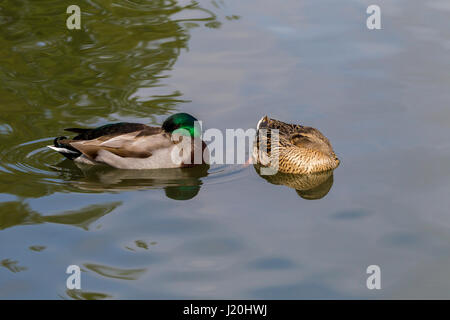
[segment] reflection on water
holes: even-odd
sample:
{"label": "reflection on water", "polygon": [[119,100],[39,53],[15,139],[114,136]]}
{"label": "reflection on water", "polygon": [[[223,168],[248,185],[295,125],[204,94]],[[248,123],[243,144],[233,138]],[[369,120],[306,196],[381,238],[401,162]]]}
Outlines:
{"label": "reflection on water", "polygon": [[[70,298],[76,300],[101,300],[110,298],[114,298],[112,296],[104,293],[96,292],[88,292],[80,290],[73,289],[73,290],[68,289],[67,291],[66,289],[66,295]],[[63,299],[67,298],[64,296],[59,296]]]}
{"label": "reflection on water", "polygon": [[101,165],[96,166],[79,164],[67,159],[50,168],[58,172],[61,180],[70,182],[75,187],[82,191],[89,192],[121,191],[130,190],[143,190],[151,188],[164,188],[167,197],[176,200],[186,200],[191,199],[196,196],[199,191],[202,184],[201,178],[208,176],[209,165],[203,165],[190,168],[184,168],[153,170],[123,170]]}
{"label": "reflection on water", "polygon": [[283,185],[294,189],[299,196],[305,199],[312,200],[320,199],[326,196],[330,190],[333,184],[333,170],[323,172],[307,174],[291,174],[279,172],[273,175],[263,175],[260,173],[261,167],[260,165],[254,165],[255,170],[259,176],[271,183],[277,185]]}
{"label": "reflection on water", "polygon": [[[73,190],[49,168],[58,158],[43,147],[65,127],[83,126],[88,127],[118,120],[134,120],[151,124],[156,123],[156,116],[170,114],[184,102],[180,90],[169,88],[164,82],[183,49],[188,50],[189,31],[193,28],[202,26],[214,29],[221,25],[214,12],[193,2],[159,0],[155,1],[83,1],[77,4],[82,8],[82,31],[69,31],[65,28],[66,8],[73,2],[56,0],[49,1],[44,5],[35,1],[11,1],[2,1],[0,37],[0,129],[0,142],[2,147],[0,157],[0,191],[26,197],[38,197],[65,190]],[[188,198],[194,196],[195,188],[187,191],[168,190],[169,196]]]}
{"label": "reflection on water", "polygon": [[33,251],[38,252],[42,251],[47,247],[43,246],[35,245],[34,246],[30,246],[29,249]]}
{"label": "reflection on water", "polygon": [[52,223],[69,225],[79,227],[86,230],[89,230],[89,226],[94,222],[103,216],[111,212],[116,208],[121,205],[121,202],[115,202],[91,205],[82,208],[78,210],[64,211],[58,214],[44,215],[31,209],[28,204],[17,201],[12,202],[4,202],[0,203],[0,230],[9,228],[20,225],[30,225],[46,223]]}

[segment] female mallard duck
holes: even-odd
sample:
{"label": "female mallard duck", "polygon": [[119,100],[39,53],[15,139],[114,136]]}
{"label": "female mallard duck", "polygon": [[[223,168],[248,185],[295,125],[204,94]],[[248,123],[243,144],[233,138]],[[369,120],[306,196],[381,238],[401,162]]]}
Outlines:
{"label": "female mallard duck", "polygon": [[[278,159],[278,171],[285,173],[300,174],[305,174],[325,171],[334,169],[341,163],[335,154],[329,141],[320,131],[314,128],[300,125],[288,124],[265,116],[257,123],[257,137],[254,149],[253,156],[255,162],[264,166],[273,165],[275,159]],[[279,135],[279,143],[272,143],[271,139],[272,135],[271,130],[278,129]],[[267,130],[267,135],[263,130]]]}
{"label": "female mallard duck", "polygon": [[64,130],[79,134],[72,139],[64,137],[59,137],[54,140],[54,146],[47,146],[59,152],[67,158],[83,164],[104,164],[121,169],[151,169],[187,167],[197,164],[204,164],[203,152],[207,145],[200,138],[200,128],[196,124],[197,119],[186,113],[177,113],[166,119],[161,127],[152,127],[138,123],[128,123],[124,122],[105,125],[94,129],[69,128]]}

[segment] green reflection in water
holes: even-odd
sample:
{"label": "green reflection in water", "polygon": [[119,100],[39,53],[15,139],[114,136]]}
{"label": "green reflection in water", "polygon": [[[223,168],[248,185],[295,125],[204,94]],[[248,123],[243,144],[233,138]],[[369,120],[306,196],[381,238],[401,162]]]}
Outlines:
{"label": "green reflection in water", "polygon": [[29,249],[36,252],[40,252],[46,249],[46,246],[34,245],[32,246],[30,246]]}
{"label": "green reflection in water", "polygon": [[208,176],[209,165],[203,165],[191,168],[160,169],[158,170],[123,170],[101,165],[97,166],[84,165],[75,163],[69,160],[65,160],[50,168],[55,170],[63,180],[70,181],[72,189],[81,190],[84,192],[103,192],[107,191],[112,192],[130,190],[143,190],[151,188],[164,188],[167,197],[176,200],[187,200],[191,199],[197,195],[202,184],[201,178]]}
{"label": "green reflection in water", "polygon": [[[99,300],[108,299],[112,298],[112,296],[104,293],[94,292],[88,292],[80,290],[68,290],[70,289],[66,290],[66,295],[70,298],[76,300]],[[62,296],[61,296],[61,298],[66,298]]]}
{"label": "green reflection in water", "polygon": [[3,267],[14,273],[15,273],[27,270],[28,269],[27,267],[19,266],[18,263],[20,262],[8,259],[4,259],[0,261],[0,267]]}
{"label": "green reflection in water", "polygon": [[104,277],[119,279],[126,280],[137,280],[140,276],[144,274],[146,270],[145,268],[139,269],[124,269],[97,264],[83,264],[87,269],[96,273]]}

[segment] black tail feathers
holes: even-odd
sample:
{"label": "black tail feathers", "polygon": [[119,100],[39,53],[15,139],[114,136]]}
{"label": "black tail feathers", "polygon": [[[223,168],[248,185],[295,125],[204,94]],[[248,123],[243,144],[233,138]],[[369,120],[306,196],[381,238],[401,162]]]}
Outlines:
{"label": "black tail feathers", "polygon": [[55,138],[53,142],[55,147],[57,148],[57,151],[67,158],[71,160],[73,160],[81,155],[81,153],[76,149],[66,142],[68,137],[62,136]]}

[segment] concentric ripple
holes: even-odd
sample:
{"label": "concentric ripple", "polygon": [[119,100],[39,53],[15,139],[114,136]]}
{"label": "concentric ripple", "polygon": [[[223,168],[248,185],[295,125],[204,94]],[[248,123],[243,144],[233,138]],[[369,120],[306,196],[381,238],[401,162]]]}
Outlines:
{"label": "concentric ripple", "polygon": [[57,174],[48,170],[48,163],[50,163],[56,159],[54,152],[50,152],[46,145],[51,144],[52,138],[45,138],[23,143],[6,150],[2,150],[1,154],[0,163],[4,171],[16,174],[21,173],[25,173],[33,175],[50,176],[56,177]]}

